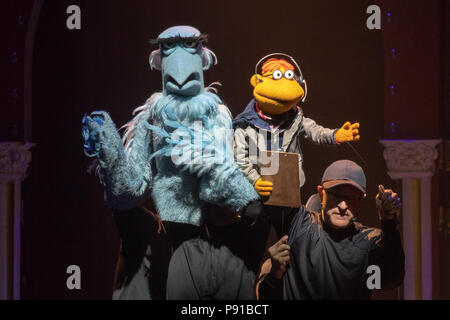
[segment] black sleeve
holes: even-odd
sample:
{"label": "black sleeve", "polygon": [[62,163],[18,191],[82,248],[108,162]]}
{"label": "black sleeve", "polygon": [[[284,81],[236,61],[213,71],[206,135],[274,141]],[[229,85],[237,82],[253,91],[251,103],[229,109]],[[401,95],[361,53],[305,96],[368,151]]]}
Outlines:
{"label": "black sleeve", "polygon": [[399,286],[403,281],[405,270],[405,258],[397,222],[392,220],[382,222],[382,234],[372,245],[369,258],[369,264],[379,266],[381,273],[381,289],[390,289]]}
{"label": "black sleeve", "polygon": [[302,205],[300,207],[293,218],[291,223],[288,236],[289,236],[288,245],[292,245],[293,241],[300,235],[304,233],[311,224],[311,217],[309,213],[306,208]]}

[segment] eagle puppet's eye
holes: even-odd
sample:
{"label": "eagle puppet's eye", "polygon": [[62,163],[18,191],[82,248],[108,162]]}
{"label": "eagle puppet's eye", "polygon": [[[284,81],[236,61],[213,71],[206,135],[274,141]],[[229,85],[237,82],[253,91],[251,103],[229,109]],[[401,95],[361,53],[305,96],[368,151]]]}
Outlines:
{"label": "eagle puppet's eye", "polygon": [[161,44],[163,49],[166,50],[171,49],[175,47],[175,42],[170,41],[168,42],[164,42]]}
{"label": "eagle puppet's eye", "polygon": [[282,78],[283,75],[281,71],[277,69],[278,70],[276,70],[272,73],[272,77],[274,80],[278,80]]}
{"label": "eagle puppet's eye", "polygon": [[184,47],[189,48],[193,48],[197,46],[198,42],[196,41],[184,41],[183,43]]}
{"label": "eagle puppet's eye", "polygon": [[293,70],[286,70],[284,74],[285,78],[289,80],[293,79],[294,78],[294,74]]}

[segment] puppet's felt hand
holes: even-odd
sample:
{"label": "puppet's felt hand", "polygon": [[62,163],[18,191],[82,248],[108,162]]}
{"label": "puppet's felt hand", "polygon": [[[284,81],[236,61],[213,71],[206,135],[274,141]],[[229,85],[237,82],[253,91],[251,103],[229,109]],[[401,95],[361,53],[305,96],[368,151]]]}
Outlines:
{"label": "puppet's felt hand", "polygon": [[270,196],[273,190],[273,183],[271,182],[262,180],[262,178],[259,178],[256,182],[254,186],[255,190],[257,191],[260,196]]}
{"label": "puppet's felt hand", "polygon": [[359,130],[360,124],[358,123],[351,124],[350,122],[346,122],[336,133],[335,136],[335,140],[337,143],[341,143],[351,141],[357,141],[360,139]]}
{"label": "puppet's felt hand", "polygon": [[280,240],[269,248],[268,247],[268,252],[270,256],[272,265],[271,274],[277,279],[281,279],[285,272],[290,259],[290,246],[287,244],[288,240],[288,236],[284,235]]}
{"label": "puppet's felt hand", "polygon": [[396,219],[400,213],[400,209],[402,205],[401,201],[398,195],[389,189],[384,189],[383,185],[378,185],[378,193],[376,197],[376,206],[378,210],[380,220],[384,221],[389,220]]}

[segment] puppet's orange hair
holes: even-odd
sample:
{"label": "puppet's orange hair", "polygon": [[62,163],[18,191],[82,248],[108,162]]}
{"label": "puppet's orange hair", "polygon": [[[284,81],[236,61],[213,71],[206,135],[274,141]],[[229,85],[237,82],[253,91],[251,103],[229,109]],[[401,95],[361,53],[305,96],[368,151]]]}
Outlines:
{"label": "puppet's orange hair", "polygon": [[264,63],[262,67],[262,75],[265,76],[282,67],[287,70],[294,70],[294,68],[290,63],[283,59],[281,59],[271,58]]}

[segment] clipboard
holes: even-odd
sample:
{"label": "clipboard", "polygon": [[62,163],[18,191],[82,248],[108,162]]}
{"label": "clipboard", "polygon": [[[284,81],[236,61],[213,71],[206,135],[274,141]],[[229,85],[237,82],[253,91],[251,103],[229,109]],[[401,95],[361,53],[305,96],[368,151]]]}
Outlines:
{"label": "clipboard", "polygon": [[299,208],[301,204],[299,172],[299,154],[286,152],[272,151],[260,151],[261,160],[266,160],[260,162],[260,166],[262,179],[273,183],[274,185],[273,191],[269,197],[262,198],[265,205]]}

